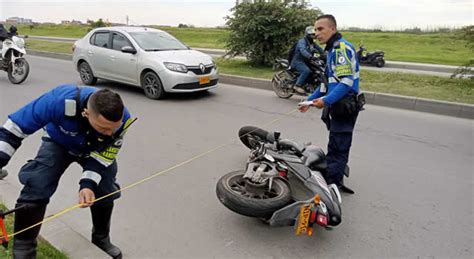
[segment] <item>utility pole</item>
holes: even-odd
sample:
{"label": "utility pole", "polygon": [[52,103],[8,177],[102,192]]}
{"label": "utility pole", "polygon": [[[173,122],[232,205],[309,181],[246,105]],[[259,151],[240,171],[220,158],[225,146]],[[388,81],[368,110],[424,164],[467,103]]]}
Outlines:
{"label": "utility pole", "polygon": [[129,17],[130,16],[126,15],[126,24],[128,27],[129,23]]}

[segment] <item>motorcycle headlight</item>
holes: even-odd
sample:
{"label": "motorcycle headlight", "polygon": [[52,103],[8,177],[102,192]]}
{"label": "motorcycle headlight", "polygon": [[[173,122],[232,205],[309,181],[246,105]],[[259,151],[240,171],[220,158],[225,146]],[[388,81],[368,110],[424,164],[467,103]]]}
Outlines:
{"label": "motorcycle headlight", "polygon": [[16,46],[17,45],[20,48],[24,48],[25,44],[25,41],[21,38],[17,37],[13,37],[12,40]]}
{"label": "motorcycle headlight", "polygon": [[187,73],[188,71],[187,67],[185,65],[177,63],[165,62],[164,63],[165,67],[170,70],[172,71],[184,73]]}

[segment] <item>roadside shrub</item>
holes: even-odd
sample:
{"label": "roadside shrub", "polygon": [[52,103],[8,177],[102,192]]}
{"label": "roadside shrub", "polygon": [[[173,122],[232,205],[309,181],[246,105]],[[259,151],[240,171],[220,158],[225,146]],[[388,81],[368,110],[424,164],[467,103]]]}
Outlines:
{"label": "roadside shrub", "polygon": [[303,35],[305,27],[314,25],[315,20],[322,12],[318,9],[310,8],[308,4],[303,4],[291,1],[278,1],[266,2],[261,1],[254,3],[246,3],[240,4],[231,9],[233,15],[225,17],[230,33],[226,42],[227,56],[234,57],[232,56],[243,55],[252,63],[256,65],[271,65],[276,57],[285,57],[287,52],[293,43]]}

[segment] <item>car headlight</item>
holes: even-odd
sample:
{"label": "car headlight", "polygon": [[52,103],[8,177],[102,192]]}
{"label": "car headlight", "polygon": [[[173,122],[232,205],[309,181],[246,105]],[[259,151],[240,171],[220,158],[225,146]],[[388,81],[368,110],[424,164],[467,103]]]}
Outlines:
{"label": "car headlight", "polygon": [[211,61],[214,68],[217,69],[217,65],[215,61],[214,60],[213,58]]}
{"label": "car headlight", "polygon": [[15,45],[16,45],[20,48],[24,48],[25,44],[25,41],[21,38],[17,37],[13,37],[13,39],[12,39]]}
{"label": "car headlight", "polygon": [[172,71],[184,73],[187,73],[188,71],[187,67],[185,65],[177,63],[165,62],[164,63],[165,67],[170,70]]}

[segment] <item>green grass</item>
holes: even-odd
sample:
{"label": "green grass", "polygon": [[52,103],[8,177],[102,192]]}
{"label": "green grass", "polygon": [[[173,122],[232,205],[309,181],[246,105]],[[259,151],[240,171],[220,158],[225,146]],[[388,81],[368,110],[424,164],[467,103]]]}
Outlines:
{"label": "green grass", "polygon": [[[468,63],[470,59],[474,59],[474,53],[466,47],[466,41],[458,39],[455,33],[422,33],[424,34],[389,32],[342,32],[344,36],[357,47],[362,40],[368,51],[373,51],[379,49],[385,51],[386,59],[388,60],[453,65],[457,66]],[[166,27],[157,27],[170,33],[191,47],[212,48],[224,48],[226,39],[229,33],[226,29],[208,28],[188,28]],[[21,34],[40,36],[71,37],[82,37],[89,31],[89,27],[84,25],[40,25],[32,29],[25,25],[19,25],[18,28]]]}
{"label": "green grass", "polygon": [[[465,103],[474,104],[474,80],[462,79],[457,78],[453,79],[434,76],[410,74],[408,73],[392,73],[367,71],[363,70],[361,73],[361,81],[360,86],[362,90],[369,91],[394,94],[440,100]],[[244,60],[220,58],[216,60],[220,73],[267,79],[271,79],[274,72],[271,67],[253,66],[248,62]],[[71,54],[71,43],[52,42],[33,40],[27,40],[27,49],[53,52],[66,53]]]}
{"label": "green grass", "polygon": [[[361,70],[360,89],[364,91],[368,91],[418,97],[446,101],[474,104],[474,80],[468,79],[463,79],[455,78],[453,79],[435,76],[411,74],[407,73],[378,72]],[[265,67],[253,67],[247,61],[241,60],[232,60],[216,59],[220,73],[226,74],[230,74],[260,78],[265,79],[271,79],[274,72],[271,68]]]}
{"label": "green grass", "polygon": [[465,46],[467,42],[456,38],[456,33],[431,33],[419,34],[407,33],[385,32],[343,32],[344,37],[358,47],[361,40],[368,51],[381,50],[385,51],[386,60],[395,61],[403,61],[440,64],[453,65],[457,66],[468,63],[469,59],[474,59],[474,53]]}
{"label": "green grass", "polygon": [[50,52],[69,54],[72,54],[72,47],[73,43],[59,42],[50,41],[36,40],[26,39],[26,46],[27,50],[29,49],[34,50],[38,50]]}
{"label": "green grass", "polygon": [[[37,259],[64,259],[69,258],[65,254],[59,251],[53,247],[45,240],[40,237],[39,239],[37,251]],[[13,240],[9,240],[9,246],[7,251],[2,247],[0,247],[0,259],[9,259],[13,257],[12,250]],[[5,224],[7,231],[7,233],[12,234],[13,232],[13,214],[8,214],[5,219]],[[3,212],[9,210],[2,204],[0,204],[0,208]]]}

